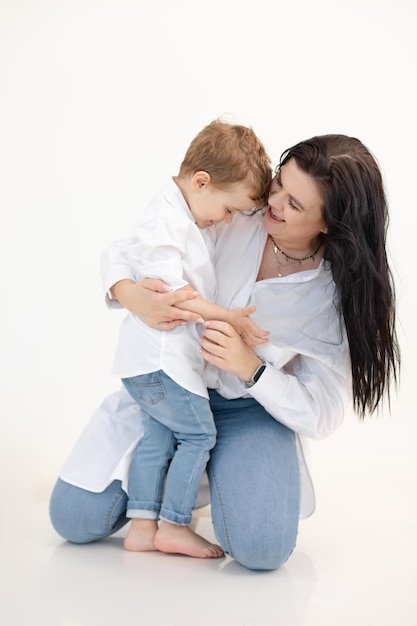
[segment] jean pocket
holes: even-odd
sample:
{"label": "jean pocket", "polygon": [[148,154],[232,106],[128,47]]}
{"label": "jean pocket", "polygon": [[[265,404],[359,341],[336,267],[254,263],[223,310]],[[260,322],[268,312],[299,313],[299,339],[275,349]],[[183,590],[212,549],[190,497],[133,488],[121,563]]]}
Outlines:
{"label": "jean pocket", "polygon": [[128,379],[128,383],[130,387],[131,394],[140,401],[150,405],[154,405],[166,398],[166,393],[162,382],[157,371],[152,373],[139,376]]}

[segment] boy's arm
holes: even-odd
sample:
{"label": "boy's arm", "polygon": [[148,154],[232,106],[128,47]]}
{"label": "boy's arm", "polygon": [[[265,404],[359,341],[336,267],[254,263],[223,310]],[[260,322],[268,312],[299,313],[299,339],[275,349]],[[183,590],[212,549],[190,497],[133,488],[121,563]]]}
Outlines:
{"label": "boy's arm", "polygon": [[197,313],[201,315],[201,322],[212,320],[218,320],[227,322],[231,324],[248,345],[252,347],[267,342],[266,337],[270,331],[261,330],[248,316],[255,312],[256,308],[252,306],[241,308],[229,309],[210,302],[198,295],[184,303],[176,303],[176,307]]}

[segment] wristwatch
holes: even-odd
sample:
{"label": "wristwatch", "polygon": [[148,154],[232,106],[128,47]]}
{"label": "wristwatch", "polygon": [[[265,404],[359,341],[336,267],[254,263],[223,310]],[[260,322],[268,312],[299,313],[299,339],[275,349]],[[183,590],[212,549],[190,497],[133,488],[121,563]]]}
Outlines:
{"label": "wristwatch", "polygon": [[245,385],[249,387],[253,386],[259,380],[263,373],[266,368],[266,364],[263,360],[262,362],[257,368],[249,381],[244,381]]}

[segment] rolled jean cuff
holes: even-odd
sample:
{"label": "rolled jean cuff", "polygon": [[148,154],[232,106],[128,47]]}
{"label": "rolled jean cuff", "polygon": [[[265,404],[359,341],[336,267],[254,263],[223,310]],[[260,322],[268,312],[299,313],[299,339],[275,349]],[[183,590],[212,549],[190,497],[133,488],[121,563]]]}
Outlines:
{"label": "rolled jean cuff", "polygon": [[126,517],[130,518],[149,519],[153,520],[159,518],[160,504],[148,502],[130,501],[127,506]]}
{"label": "rolled jean cuff", "polygon": [[160,518],[171,523],[178,525],[188,526],[191,522],[192,518],[191,514],[188,515],[176,513],[167,509],[162,506],[160,513]]}

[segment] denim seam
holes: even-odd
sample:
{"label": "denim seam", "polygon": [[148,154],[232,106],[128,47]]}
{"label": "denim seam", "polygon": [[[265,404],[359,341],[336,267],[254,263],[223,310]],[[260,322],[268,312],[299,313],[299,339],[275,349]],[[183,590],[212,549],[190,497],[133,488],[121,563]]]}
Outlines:
{"label": "denim seam", "polygon": [[[214,417],[212,415],[212,421],[211,425],[212,427],[211,431],[207,429],[203,423],[202,423],[198,414],[195,410],[194,406],[191,400],[189,392],[185,391],[186,399],[189,406],[189,411],[193,413],[194,417],[205,434],[211,436],[215,436],[217,433],[214,421]],[[214,443],[213,446],[214,448]]]}
{"label": "denim seam", "polygon": [[[107,518],[107,526],[109,531],[112,531],[113,529],[114,524],[111,523],[112,518],[113,520],[113,515],[116,508],[122,499],[125,497],[123,493],[120,493],[114,503],[109,508],[109,510]],[[117,521],[116,519],[115,522]]]}
{"label": "denim seam", "polygon": [[214,486],[218,500],[219,504],[219,509],[221,513],[221,519],[223,527],[224,533],[227,543],[227,550],[222,546],[229,555],[233,558],[230,542],[226,520],[224,513],[223,503],[220,490],[219,490],[214,470],[208,464],[207,469],[208,474],[212,479],[211,484]]}

